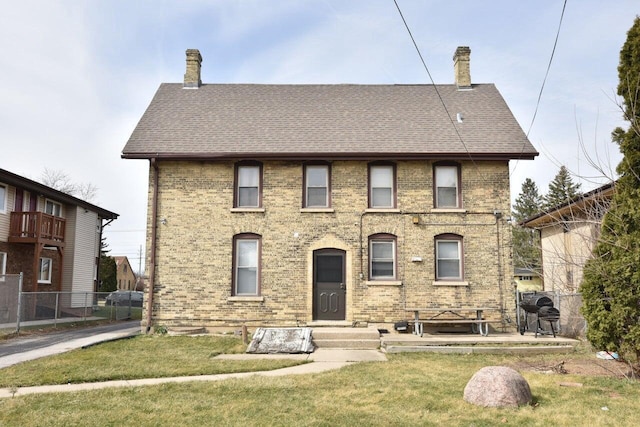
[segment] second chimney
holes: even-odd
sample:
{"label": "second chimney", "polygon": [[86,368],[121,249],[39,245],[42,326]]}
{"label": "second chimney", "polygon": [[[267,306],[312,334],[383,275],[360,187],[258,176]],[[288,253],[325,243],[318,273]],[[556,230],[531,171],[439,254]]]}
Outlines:
{"label": "second chimney", "polygon": [[186,49],[186,72],[184,76],[184,88],[197,88],[201,86],[201,67],[202,57],[198,49]]}
{"label": "second chimney", "polygon": [[471,89],[470,66],[470,48],[466,46],[461,46],[457,48],[453,57],[454,65],[455,83],[458,89]]}

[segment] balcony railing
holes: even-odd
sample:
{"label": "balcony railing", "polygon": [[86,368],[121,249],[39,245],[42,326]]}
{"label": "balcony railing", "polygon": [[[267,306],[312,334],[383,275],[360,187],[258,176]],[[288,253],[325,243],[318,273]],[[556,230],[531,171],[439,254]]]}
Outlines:
{"label": "balcony railing", "polygon": [[64,218],[58,217],[41,212],[12,212],[10,218],[10,222],[9,241],[17,243],[42,243],[57,246],[64,246],[65,229],[66,223]]}

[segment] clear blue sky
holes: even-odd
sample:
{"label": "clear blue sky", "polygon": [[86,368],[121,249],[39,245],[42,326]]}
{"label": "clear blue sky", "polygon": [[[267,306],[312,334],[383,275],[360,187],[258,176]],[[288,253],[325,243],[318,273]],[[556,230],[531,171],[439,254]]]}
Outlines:
{"label": "clear blue sky", "polygon": [[[122,215],[106,232],[113,255],[129,255],[133,265],[138,266],[137,251],[145,242],[148,162],[120,159],[121,150],[161,82],[182,82],[186,48],[198,48],[203,56],[203,81],[207,83],[347,83],[378,84],[431,83],[421,63],[392,0],[355,0],[137,1],[23,0],[3,3],[0,20],[0,167],[37,180],[45,168],[63,170],[76,182],[95,184],[99,190],[94,203]],[[512,199],[519,193],[523,178],[532,177],[543,194],[562,163],[581,177],[584,191],[602,182],[602,173],[590,166],[588,155],[611,174],[621,156],[610,140],[611,129],[623,125],[616,95],[618,54],[640,5],[637,0],[568,0],[558,45],[530,138],[541,155],[536,160],[512,163]],[[452,54],[457,46],[470,45],[472,83],[495,83],[525,131],[529,129],[559,23],[564,0],[513,0],[489,1],[465,0],[421,1],[397,0],[436,83],[453,83]]]}

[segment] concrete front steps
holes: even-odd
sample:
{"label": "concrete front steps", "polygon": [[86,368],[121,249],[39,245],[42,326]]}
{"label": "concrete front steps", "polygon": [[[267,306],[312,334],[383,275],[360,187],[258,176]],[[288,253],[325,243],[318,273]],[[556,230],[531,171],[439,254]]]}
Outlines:
{"label": "concrete front steps", "polygon": [[316,347],[320,348],[349,349],[378,349],[380,346],[380,334],[378,330],[374,328],[354,327],[314,327],[312,329],[312,340]]}

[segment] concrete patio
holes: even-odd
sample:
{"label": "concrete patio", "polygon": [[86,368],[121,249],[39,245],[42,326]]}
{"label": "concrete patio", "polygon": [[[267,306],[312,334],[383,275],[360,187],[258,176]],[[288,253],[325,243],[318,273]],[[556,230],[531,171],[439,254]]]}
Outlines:
{"label": "concrete patio", "polygon": [[529,354],[540,353],[565,352],[572,351],[580,342],[579,340],[557,336],[547,335],[535,335],[529,331],[523,335],[516,332],[507,333],[493,332],[486,336],[481,336],[480,334],[464,333],[449,334],[445,333],[424,333],[422,337],[409,333],[399,333],[395,331],[381,334],[381,349],[389,353],[425,351],[447,353],[525,353]]}

